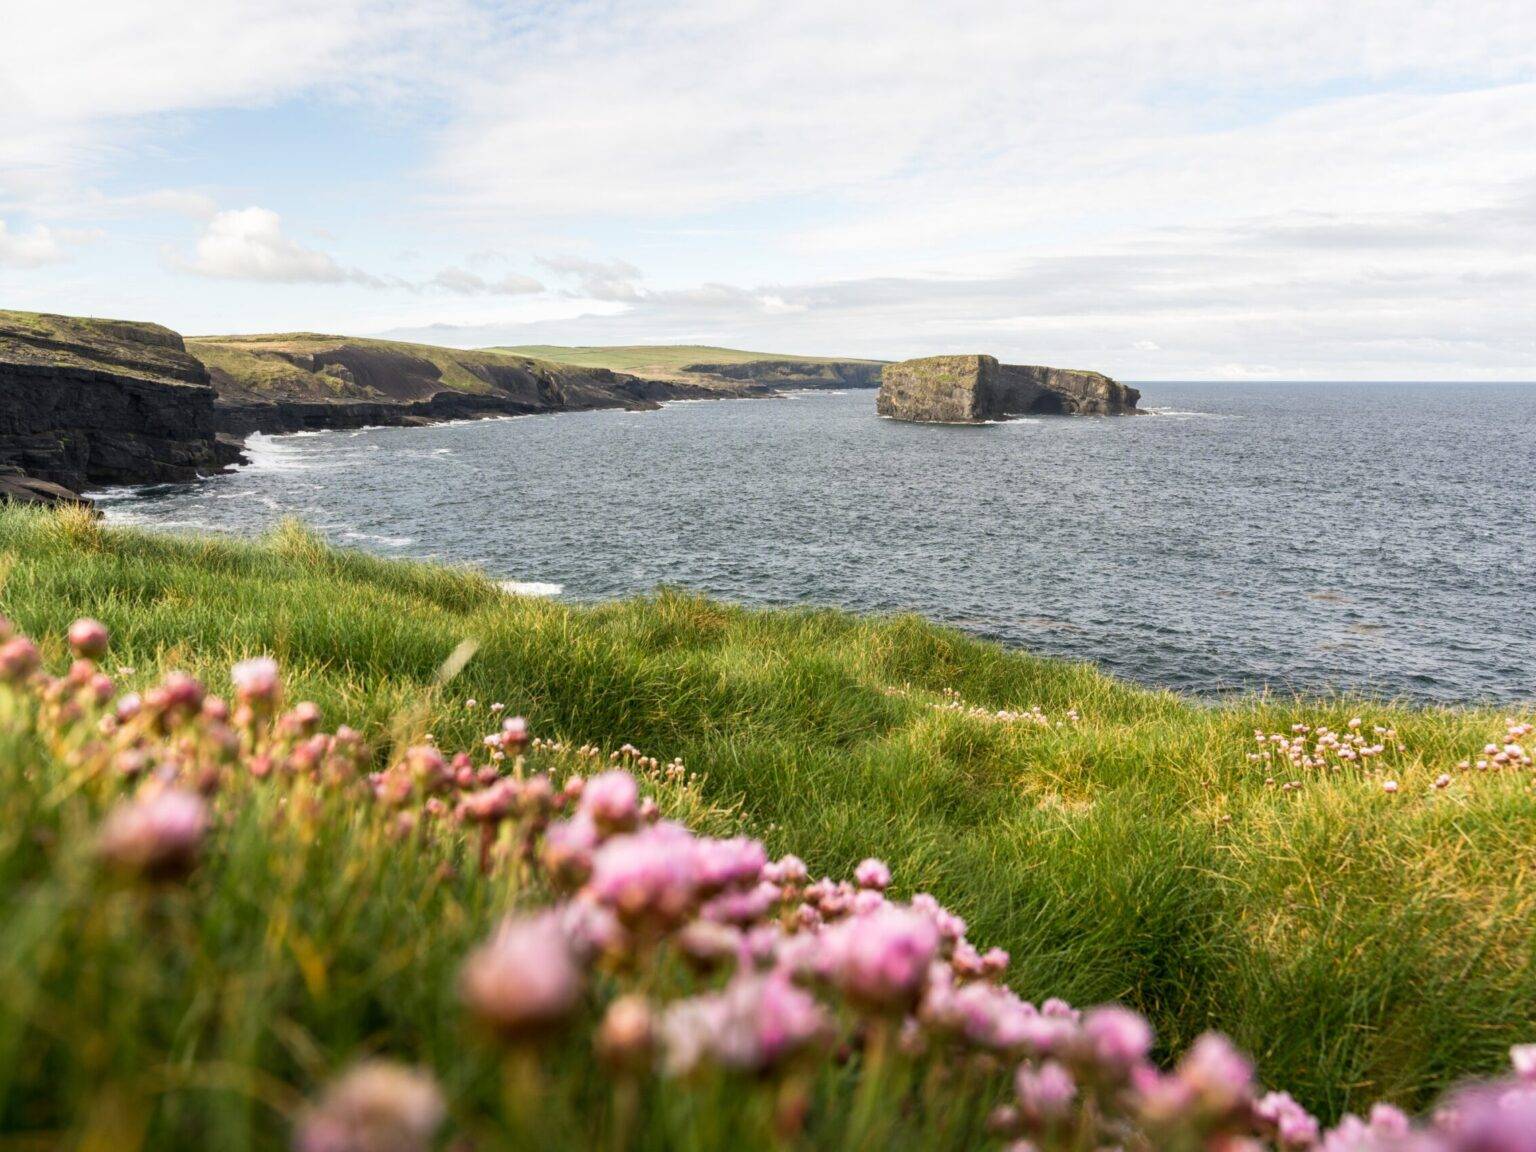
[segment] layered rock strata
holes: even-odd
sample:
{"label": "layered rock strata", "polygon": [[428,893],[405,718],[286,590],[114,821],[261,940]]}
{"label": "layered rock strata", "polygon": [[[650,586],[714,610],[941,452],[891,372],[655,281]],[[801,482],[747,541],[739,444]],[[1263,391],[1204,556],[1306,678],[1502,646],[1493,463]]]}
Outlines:
{"label": "layered rock strata", "polygon": [[910,360],[884,366],[877,402],[878,414],[907,421],[950,423],[977,423],[1023,415],[1115,415],[1136,413],[1140,392],[1097,372],[1039,366],[1005,365],[988,355],[950,355]]}

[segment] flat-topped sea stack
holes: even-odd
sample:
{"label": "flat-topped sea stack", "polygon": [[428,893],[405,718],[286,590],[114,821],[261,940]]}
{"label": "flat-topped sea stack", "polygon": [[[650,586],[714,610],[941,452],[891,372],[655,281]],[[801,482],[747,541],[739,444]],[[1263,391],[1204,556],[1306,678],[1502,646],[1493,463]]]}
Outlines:
{"label": "flat-topped sea stack", "polygon": [[876,409],[880,415],[907,421],[946,423],[977,423],[1025,415],[1109,415],[1136,414],[1140,392],[1097,372],[1039,366],[1003,365],[990,355],[947,355],[909,360],[884,366]]}

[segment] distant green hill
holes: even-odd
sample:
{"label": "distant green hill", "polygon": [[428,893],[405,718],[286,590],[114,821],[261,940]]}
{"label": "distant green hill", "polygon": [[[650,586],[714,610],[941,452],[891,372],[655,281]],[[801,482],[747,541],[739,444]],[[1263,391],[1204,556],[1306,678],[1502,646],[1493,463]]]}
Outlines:
{"label": "distant green hill", "polygon": [[576,366],[611,369],[653,379],[683,380],[704,384],[727,380],[754,380],[789,387],[877,387],[881,361],[853,358],[824,357],[758,352],[704,345],[567,346],[547,345],[498,346],[487,351],[519,355]]}

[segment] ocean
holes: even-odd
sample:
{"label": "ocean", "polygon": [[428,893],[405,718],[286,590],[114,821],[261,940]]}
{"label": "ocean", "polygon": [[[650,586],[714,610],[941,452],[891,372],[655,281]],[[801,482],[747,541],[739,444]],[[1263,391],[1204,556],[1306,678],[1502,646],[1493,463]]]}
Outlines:
{"label": "ocean", "polygon": [[673,403],[656,412],[591,411],[443,425],[253,438],[251,466],[197,483],[96,494],[110,522],[255,535],[285,516],[299,516],[338,544],[380,553],[475,565],[519,592],[584,600],[634,595],[666,584],[749,605],[831,605],[865,613],[910,612],[1034,652],[1090,661],[1134,681],[1212,697],[1236,691],[1354,693],[1456,704],[1536,700],[1536,385],[1173,383],[1140,384],[1151,415],[1135,418],[1041,418],[974,427],[910,425],[877,418],[872,391],[798,394],[784,399]]}

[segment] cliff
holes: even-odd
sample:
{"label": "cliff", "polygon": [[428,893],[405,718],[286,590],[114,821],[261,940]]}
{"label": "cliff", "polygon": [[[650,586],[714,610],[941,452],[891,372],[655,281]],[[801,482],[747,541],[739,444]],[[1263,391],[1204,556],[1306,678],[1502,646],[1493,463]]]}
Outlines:
{"label": "cliff", "polygon": [[239,438],[254,432],[427,423],[448,419],[611,407],[651,408],[668,399],[767,394],[772,389],[751,382],[712,386],[687,380],[649,380],[604,368],[552,363],[525,356],[305,333],[184,339],[168,328],[149,323],[0,311],[0,501],[63,501],[82,489],[111,485],[189,481],[240,460]]}
{"label": "cliff", "polygon": [[876,407],[880,415],[908,421],[952,423],[976,423],[1013,416],[1083,414],[1107,415],[1136,414],[1140,392],[1097,372],[1036,366],[1004,365],[988,355],[959,355],[915,359],[884,366]]}
{"label": "cliff", "polygon": [[156,324],[18,312],[0,313],[0,500],[58,500],[72,496],[65,489],[192,480],[240,460],[239,438],[249,434],[370,425],[407,425],[486,416],[603,408],[653,409],[665,400],[769,396],[784,388],[873,387],[881,366],[875,362],[769,355],[701,346],[553,350],[572,355],[550,360],[515,349],[460,350],[422,344],[301,333],[186,338]]}
{"label": "cliff", "polygon": [[500,350],[463,350],[401,342],[301,333],[192,338],[187,348],[206,365],[217,394],[220,429],[238,434],[371,425],[405,425],[484,416],[606,408],[647,409],[669,399],[714,397],[721,393],[690,382],[647,380],[606,368],[561,364]]}
{"label": "cliff", "polygon": [[180,481],[218,470],[239,457],[236,445],[220,439],[215,414],[215,392],[201,363],[187,353],[180,335],[158,325],[0,311],[0,466],[10,470],[9,491],[20,492],[18,476],[77,490],[90,486]]}
{"label": "cliff", "polygon": [[681,370],[687,374],[727,381],[749,381],[767,385],[775,389],[821,389],[876,388],[880,385],[882,363],[869,361],[809,361],[793,359],[765,359],[735,363],[704,362],[687,365]]}
{"label": "cliff", "polygon": [[781,389],[834,389],[879,387],[882,361],[775,354],[704,345],[640,345],[586,346],[527,345],[499,348],[494,351],[536,357],[543,360],[595,368],[602,367],[669,384],[687,384],[723,395],[770,395]]}

